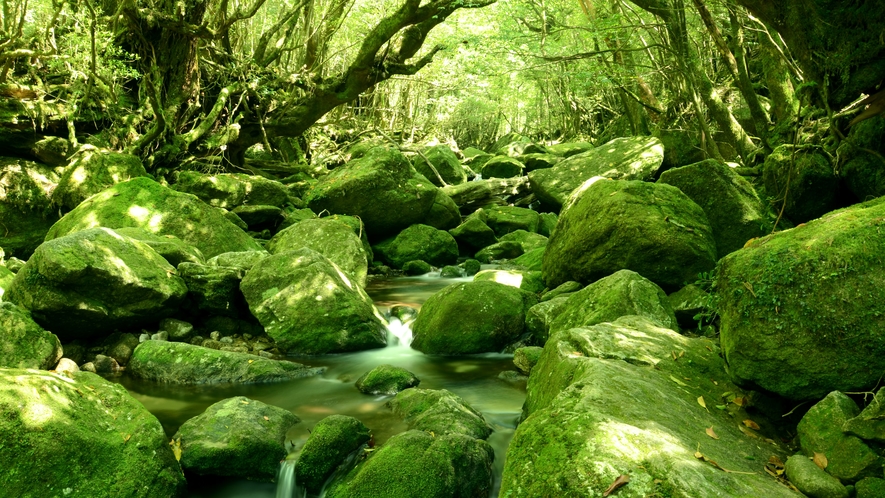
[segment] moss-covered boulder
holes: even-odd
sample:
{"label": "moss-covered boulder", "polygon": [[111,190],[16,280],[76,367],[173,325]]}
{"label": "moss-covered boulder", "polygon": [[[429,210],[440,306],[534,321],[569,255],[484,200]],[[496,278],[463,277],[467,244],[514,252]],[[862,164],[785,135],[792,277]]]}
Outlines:
{"label": "moss-covered boulder", "polygon": [[882,475],[882,471],[885,460],[872,448],[859,438],[843,432],[845,423],[859,415],[860,411],[855,402],[845,394],[834,391],[812,407],[803,417],[797,427],[797,434],[803,454],[811,458],[817,453],[824,454],[828,462],[826,470],[829,474],[846,483],[852,483],[866,477],[874,477]]}
{"label": "moss-covered boulder", "polygon": [[474,255],[475,259],[483,263],[492,263],[493,261],[506,260],[517,258],[525,252],[522,245],[515,241],[499,241],[484,248],[478,251]]}
{"label": "moss-covered boulder", "polygon": [[241,269],[232,267],[203,265],[187,262],[178,265],[178,275],[184,282],[188,290],[187,299],[181,307],[193,316],[202,315],[238,317],[245,312],[245,305],[239,286],[244,274]]}
{"label": "moss-covered boulder", "polygon": [[320,420],[312,429],[309,437],[298,455],[294,471],[297,484],[304,487],[310,494],[320,494],[322,487],[338,466],[344,462],[348,455],[358,450],[371,440],[370,430],[360,421],[352,417],[341,415],[331,415]]}
{"label": "moss-covered boulder", "polygon": [[599,147],[570,157],[551,168],[532,171],[528,174],[532,190],[540,201],[550,208],[557,211],[565,204],[571,192],[592,177],[601,176],[614,179],[647,181],[652,179],[659,169],[663,160],[664,148],[659,139],[652,137],[631,137],[615,139]]}
{"label": "moss-covered boulder", "polygon": [[321,354],[362,350],[386,346],[386,325],[370,298],[358,284],[349,280],[341,269],[326,257],[308,247],[294,251],[282,252],[263,259],[253,266],[241,283],[241,289],[251,311],[282,350],[300,354]]}
{"label": "moss-covered boulder", "polygon": [[5,250],[6,256],[27,260],[33,252],[43,241],[50,228],[58,219],[57,210],[53,208],[50,195],[59,182],[59,176],[53,168],[34,162],[17,159],[0,157],[0,219],[4,225],[0,233],[0,246]]}
{"label": "moss-covered boulder", "polygon": [[487,439],[493,431],[480,412],[474,409],[461,398],[453,393],[444,389],[436,390],[412,388],[402,391],[389,401],[388,405],[396,415],[405,421],[410,429],[415,429],[433,433],[438,435],[455,434],[465,435],[477,439]]}
{"label": "moss-covered boulder", "polygon": [[543,247],[539,247],[531,250],[509,261],[509,265],[514,267],[523,269],[529,271],[534,271],[541,272],[543,267],[543,257],[546,250],[546,245]]}
{"label": "moss-covered boulder", "polygon": [[474,252],[497,242],[497,238],[494,232],[479,215],[470,215],[459,225],[453,229],[449,230],[449,232],[461,246]]}
{"label": "moss-covered boulder", "polygon": [[815,150],[794,150],[788,145],[782,145],[767,156],[763,168],[763,179],[767,196],[776,200],[775,209],[783,209],[784,215],[794,223],[803,223],[821,216],[833,208],[839,186],[839,179],[834,173],[833,167],[823,153]]}
{"label": "moss-covered boulder", "polygon": [[546,148],[547,153],[558,156],[563,158],[567,158],[593,149],[593,144],[586,142],[566,142],[547,146]]}
{"label": "moss-covered boulder", "polygon": [[85,371],[62,375],[38,370],[0,369],[0,458],[4,467],[0,477],[0,488],[5,496],[27,498],[78,496],[119,496],[153,498],[166,498],[184,495],[186,488],[185,478],[158,420],[150,413],[121,386]]}
{"label": "moss-covered boulder", "polygon": [[305,220],[277,233],[267,244],[267,250],[273,254],[299,249],[305,247],[312,249],[323,255],[333,262],[360,286],[365,286],[366,282],[369,261],[369,257],[360,239],[350,226],[338,220],[330,218]]}
{"label": "moss-covered boulder", "polygon": [[25,311],[8,302],[0,302],[0,368],[27,368],[47,370],[54,368],[62,356],[62,347],[57,337],[53,334],[46,331],[33,321]]}
{"label": "moss-covered boulder", "polygon": [[549,238],[557,224],[558,220],[558,215],[554,213],[539,213],[539,223],[537,233],[544,236]]}
{"label": "moss-covered boulder", "polygon": [[392,437],[388,441],[352,470],[342,479],[333,483],[325,496],[329,498],[439,498],[484,497],[491,493],[493,451],[488,442],[457,434],[439,436],[418,430],[412,430]]}
{"label": "moss-covered boulder", "polygon": [[113,230],[117,233],[145,243],[153,249],[169,263],[174,267],[178,267],[179,263],[186,262],[198,264],[205,264],[205,259],[201,251],[195,247],[170,234],[160,235],[152,233],[142,228],[134,227],[123,227]]}
{"label": "moss-covered boulder", "polygon": [[634,315],[643,317],[658,326],[670,329],[679,329],[673,309],[661,288],[637,273],[629,270],[622,270],[597,281],[570,295],[564,305],[550,324],[550,333],[575,327],[585,327],[604,322],[611,322],[622,316]]}
{"label": "moss-covered boulder", "polygon": [[139,227],[158,235],[172,235],[197,248],[208,258],[225,252],[259,250],[264,249],[243,231],[226,219],[222,213],[200,201],[194,196],[177,192],[144,177],[119,183],[85,201],[54,224],[46,236],[47,241],[79,231],[100,226],[110,228]]}
{"label": "moss-covered boulder", "polygon": [[440,267],[449,264],[456,264],[458,255],[458,248],[456,240],[447,232],[427,225],[417,224],[407,228],[394,237],[385,240],[372,247],[376,253],[395,268],[401,268],[406,262],[414,260],[422,260],[434,266]]}
{"label": "moss-covered boulder", "polygon": [[184,470],[202,475],[230,476],[262,481],[274,481],[279,467],[279,461],[287,456],[284,442],[287,431],[301,420],[287,410],[242,396],[238,396],[220,401],[211,405],[201,414],[186,421],[173,436],[173,444],[179,445],[181,452],[180,464]]}
{"label": "moss-covered boulder", "polygon": [[177,180],[173,188],[177,191],[192,194],[211,206],[231,209],[242,204],[245,197],[245,184],[232,175],[228,174],[210,175],[192,171],[183,171],[178,174]]}
{"label": "moss-covered boulder", "polygon": [[732,374],[740,382],[747,381],[791,399],[818,399],[833,390],[860,391],[875,387],[885,368],[885,315],[879,310],[885,298],[885,277],[881,255],[885,248],[885,232],[882,227],[885,216],[885,198],[833,212],[801,226],[761,238],[720,260],[715,283],[719,305],[721,345]]}
{"label": "moss-covered boulder", "polygon": [[796,488],[807,496],[825,498],[849,498],[849,493],[846,487],[836,478],[830,475],[809,458],[803,455],[793,455],[788,458],[784,466],[785,475]]}
{"label": "moss-covered boulder", "polygon": [[373,237],[381,237],[393,235],[414,224],[423,222],[436,201],[436,187],[426,178],[418,174],[403,155],[398,150],[388,147],[373,147],[361,157],[335,169],[312,186],[304,199],[310,209],[318,213],[324,210],[332,214],[346,214],[360,217]]}
{"label": "moss-covered boulder", "polygon": [[7,290],[11,285],[14,279],[15,275],[12,271],[5,266],[1,261],[0,264],[0,301],[2,301],[3,297]]}
{"label": "moss-covered boulder", "polygon": [[265,228],[274,228],[281,217],[281,208],[269,205],[242,205],[233,209],[231,212],[241,219],[247,226],[254,230],[259,230]]}
{"label": "moss-covered boulder", "polygon": [[127,371],[135,377],[162,383],[183,384],[203,384],[232,383],[245,384],[283,381],[307,377],[321,373],[323,369],[310,368],[294,362],[273,360],[249,354],[217,350],[178,342],[148,340],[136,347],[130,360]]}
{"label": "moss-covered boulder", "polygon": [[763,236],[772,232],[776,216],[770,206],[762,201],[750,183],[726,165],[716,160],[707,160],[698,163],[665,171],[658,181],[678,188],[703,209],[709,221],[717,247],[717,255],[721,257],[740,248],[750,239]]}
{"label": "moss-covered boulder", "polygon": [[401,367],[387,364],[383,364],[376,367],[362,375],[355,384],[359,391],[366,394],[380,394],[393,395],[406,389],[416,387],[421,382],[413,373]]}
{"label": "moss-covered boulder", "polygon": [[406,275],[412,276],[423,275],[431,272],[433,269],[432,265],[424,261],[420,260],[413,260],[405,263],[401,268]]}
{"label": "moss-covered boulder", "polygon": [[432,205],[423,222],[425,224],[441,230],[449,230],[454,228],[461,224],[462,218],[458,207],[450,196],[445,193],[442,189],[438,189],[436,193],[434,204]]}
{"label": "moss-covered boulder", "polygon": [[699,320],[695,318],[700,314],[706,312],[712,313],[715,310],[709,309],[712,305],[712,299],[709,292],[694,284],[690,284],[669,295],[668,300],[672,307],[679,325],[684,328],[692,328],[698,326]]}
{"label": "moss-covered boulder", "polygon": [[855,484],[856,498],[877,498],[881,496],[885,496],[885,479],[879,478],[874,478],[866,478],[859,481]]}
{"label": "moss-covered boulder", "polygon": [[565,307],[569,297],[570,296],[566,295],[553,298],[547,301],[541,302],[529,308],[526,314],[526,331],[531,334],[531,339],[533,344],[544,345],[550,335],[550,326],[553,321]]}
{"label": "moss-covered boulder", "polygon": [[65,340],[94,337],[109,333],[117,328],[136,327],[153,323],[177,310],[187,291],[185,284],[175,273],[175,269],[148,245],[117,233],[107,228],[93,228],[52,240],[41,245],[26,265],[17,275],[6,296],[9,300],[30,311],[35,321]]}
{"label": "moss-covered boulder", "polygon": [[525,332],[525,315],[527,310],[537,302],[537,297],[533,294],[514,287],[490,281],[478,281],[450,285],[430,297],[423,306],[413,326],[414,340],[410,346],[427,354],[466,354],[501,351],[508,345],[518,340]]}
{"label": "moss-covered boulder", "polygon": [[552,288],[570,280],[589,283],[623,269],[632,270],[669,291],[681,288],[685,283],[695,281],[699,273],[712,270],[716,261],[716,247],[708,221],[702,209],[677,188],[667,185],[635,181],[611,181],[598,178],[588,182],[575,192],[568,207],[562,211],[556,230],[550,237],[544,257],[545,282]]}
{"label": "moss-covered boulder", "polygon": [[415,156],[412,160],[412,164],[417,172],[429,180],[438,187],[442,187],[443,183],[440,182],[439,177],[448,185],[457,185],[467,181],[467,175],[458,158],[452,150],[446,145],[441,144],[430,147],[424,149],[421,154]]}
{"label": "moss-covered boulder", "polygon": [[248,251],[223,253],[214,257],[209,259],[206,263],[210,266],[229,267],[236,268],[244,273],[251,269],[257,262],[269,256],[269,252],[263,251]]}
{"label": "moss-covered boulder", "polygon": [[[628,475],[631,481],[616,494],[627,496],[709,497],[713,496],[791,498],[801,496],[760,471],[759,466],[773,455],[785,460],[784,451],[776,446],[760,444],[758,437],[743,434],[734,418],[747,418],[739,407],[730,403],[722,411],[711,406],[738,389],[717,375],[724,367],[714,342],[705,338],[691,339],[637,317],[622,317],[616,322],[559,331],[549,339],[529,379],[522,420],[509,446],[502,479],[501,496],[522,497],[559,496],[565,497],[600,496],[620,475]],[[718,439],[713,439],[704,432],[711,429]]]}
{"label": "moss-covered boulder", "polygon": [[484,163],[480,171],[481,174],[484,179],[495,178],[511,178],[522,175],[525,169],[525,165],[517,159],[506,156],[494,156]]}
{"label": "moss-covered boulder", "polygon": [[551,168],[563,160],[562,156],[546,153],[535,153],[531,154],[525,154],[518,157],[518,161],[524,165],[524,171],[527,172],[539,169]]}
{"label": "moss-covered boulder", "polygon": [[493,206],[485,210],[485,222],[495,233],[499,238],[505,235],[518,230],[523,230],[527,232],[537,232],[539,221],[539,214],[535,211],[530,209],[511,206]]}
{"label": "moss-covered boulder", "polygon": [[848,420],[843,424],[842,429],[845,433],[859,437],[866,441],[873,441],[877,443],[885,443],[885,389],[880,388],[867,406],[855,417]]}
{"label": "moss-covered boulder", "polygon": [[528,375],[540,359],[543,348],[535,346],[517,348],[514,352],[514,356],[513,363],[521,373]]}
{"label": "moss-covered boulder", "polygon": [[81,148],[71,159],[52,195],[53,204],[60,207],[66,211],[72,210],[89,197],[105,190],[118,183],[138,177],[147,177],[148,175],[140,159],[133,155],[120,153],[87,145]]}

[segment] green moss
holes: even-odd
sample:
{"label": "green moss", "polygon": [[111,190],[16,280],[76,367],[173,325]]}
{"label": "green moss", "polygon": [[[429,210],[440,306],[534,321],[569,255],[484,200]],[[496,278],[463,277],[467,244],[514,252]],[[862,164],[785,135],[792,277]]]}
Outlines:
{"label": "green moss", "polygon": [[492,432],[491,426],[486,422],[481,413],[474,409],[458,396],[446,390],[435,390],[411,388],[400,392],[392,399],[388,403],[394,413],[405,421],[411,429],[417,429],[440,435],[445,434],[458,434],[480,439],[487,439]]}
{"label": "green moss", "polygon": [[356,387],[362,392],[368,394],[384,394],[393,395],[405,389],[415,387],[421,382],[414,374],[403,368],[385,364],[374,368],[361,376],[356,382]]}
{"label": "green moss", "polygon": [[352,417],[341,415],[331,415],[318,422],[313,428],[307,441],[301,450],[295,468],[296,481],[299,486],[303,486],[311,493],[318,494],[325,482],[350,453],[358,450],[370,440],[370,431],[363,423]]}

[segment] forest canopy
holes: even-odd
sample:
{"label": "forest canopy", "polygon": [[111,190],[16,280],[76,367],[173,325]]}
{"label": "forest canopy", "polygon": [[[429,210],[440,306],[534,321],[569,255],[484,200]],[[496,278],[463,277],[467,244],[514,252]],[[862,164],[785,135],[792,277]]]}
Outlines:
{"label": "forest canopy", "polygon": [[[229,168],[243,167],[249,150],[259,150],[284,163],[305,162],[312,154],[371,129],[404,142],[450,141],[461,146],[488,146],[504,133],[515,132],[546,141],[582,138],[597,141],[628,135],[658,135],[671,150],[693,159],[707,157],[741,161],[749,167],[777,145],[796,141],[799,130],[838,141],[859,111],[873,116],[882,107],[847,106],[880,91],[885,72],[885,6],[872,2],[807,1],[765,2],[753,0],[608,0],[181,0],[71,1],[49,0],[3,0],[0,27],[0,93],[23,104],[6,110],[30,121],[30,129],[67,138],[74,146],[85,141],[134,153],[152,170],[168,171],[195,164]],[[806,125],[823,117],[823,131]]]}

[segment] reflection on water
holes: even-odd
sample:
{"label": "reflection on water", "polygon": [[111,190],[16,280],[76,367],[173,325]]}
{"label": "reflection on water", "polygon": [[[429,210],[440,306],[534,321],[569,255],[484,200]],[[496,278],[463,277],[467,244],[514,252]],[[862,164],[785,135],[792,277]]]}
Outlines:
{"label": "reflection on water", "polygon": [[[303,420],[287,434],[287,447],[298,448],[307,440],[308,432],[320,419],[333,414],[342,414],[356,417],[372,430],[376,442],[380,444],[407,427],[384,406],[390,396],[363,395],[353,385],[362,374],[381,364],[400,366],[414,373],[421,381],[420,388],[451,390],[483,413],[496,432],[488,439],[496,453],[495,470],[496,480],[500,478],[506,447],[510,440],[524,399],[524,391],[496,378],[501,371],[513,369],[511,356],[494,354],[453,357],[426,356],[405,346],[398,345],[380,349],[346,354],[296,358],[292,360],[312,366],[325,366],[328,370],[321,376],[272,384],[205,386],[183,386],[152,383],[124,377],[118,379],[146,408],[158,417],[168,435],[172,436],[181,424],[204,411],[210,404],[234,396],[245,396],[291,411]],[[424,276],[396,278],[371,282],[367,290],[383,312],[391,306],[406,305],[419,308],[428,297],[446,285],[470,279],[443,279]],[[276,494],[276,485],[215,477],[188,476],[190,497],[236,497],[273,498]],[[497,495],[497,483],[493,496]]]}

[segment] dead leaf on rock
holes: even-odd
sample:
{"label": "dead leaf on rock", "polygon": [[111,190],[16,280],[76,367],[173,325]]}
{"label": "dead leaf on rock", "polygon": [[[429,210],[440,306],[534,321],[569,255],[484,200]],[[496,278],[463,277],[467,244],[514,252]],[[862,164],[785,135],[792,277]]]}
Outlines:
{"label": "dead leaf on rock", "polygon": [[742,407],[747,405],[747,401],[746,397],[740,396],[742,397],[735,397],[733,401],[735,404]]}
{"label": "dead leaf on rock", "polygon": [[826,470],[828,464],[828,460],[824,453],[814,452],[813,461],[821,470]]}
{"label": "dead leaf on rock", "polygon": [[697,398],[697,400],[698,404],[703,407],[703,408],[709,412],[703,396],[701,396]]}
{"label": "dead leaf on rock", "polygon": [[712,425],[711,427],[705,429],[706,434],[710,437],[715,440],[719,440],[719,436],[714,432]]}
{"label": "dead leaf on rock", "polygon": [[745,426],[751,429],[756,430],[760,430],[760,426],[757,423],[750,419],[746,419],[742,421],[742,422]]}
{"label": "dead leaf on rock", "polygon": [[180,461],[181,457],[182,451],[180,443],[180,437],[178,440],[172,439],[169,443],[172,449],[174,455],[177,461]]}
{"label": "dead leaf on rock", "polygon": [[262,417],[265,419],[263,420],[269,421],[269,417],[267,416]]}
{"label": "dead leaf on rock", "polygon": [[628,483],[630,479],[628,475],[621,475],[603,492],[603,497],[607,497],[611,495],[614,491]]}

